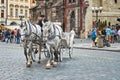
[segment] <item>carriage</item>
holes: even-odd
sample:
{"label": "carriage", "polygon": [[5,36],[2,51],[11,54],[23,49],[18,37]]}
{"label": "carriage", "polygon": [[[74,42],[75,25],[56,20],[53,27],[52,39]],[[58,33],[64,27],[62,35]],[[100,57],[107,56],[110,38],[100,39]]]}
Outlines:
{"label": "carriage", "polygon": [[[71,59],[71,55],[73,48],[71,44],[72,40],[73,42],[74,36],[72,32],[73,32],[73,31],[67,34],[63,32],[61,27],[59,23],[55,24],[57,23],[50,22],[46,22],[46,24],[44,24],[43,29],[43,34],[41,31],[41,27],[39,25],[35,24],[33,24],[29,21],[25,21],[23,24],[24,27],[21,27],[21,40],[24,40],[24,52],[26,59],[27,62],[26,63],[27,67],[30,67],[32,63],[32,62],[36,62],[36,59],[35,61],[36,56],[35,56],[38,52],[38,60],[37,62],[40,63],[41,59],[41,54],[44,53],[45,57],[48,58],[47,65],[46,63],[46,68],[50,69],[51,68],[51,64],[55,66],[55,64],[56,66],[58,61],[62,61],[63,56],[62,56],[66,49],[69,49],[69,56]],[[65,41],[66,45],[63,45]],[[71,40],[70,42],[68,39],[68,38]]]}

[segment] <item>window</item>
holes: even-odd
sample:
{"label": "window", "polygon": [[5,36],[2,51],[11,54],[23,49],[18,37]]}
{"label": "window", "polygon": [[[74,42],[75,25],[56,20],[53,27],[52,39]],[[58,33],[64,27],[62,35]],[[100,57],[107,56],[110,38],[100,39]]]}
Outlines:
{"label": "window", "polygon": [[117,0],[115,0],[114,1],[117,5]]}
{"label": "window", "polygon": [[68,3],[75,3],[77,1],[75,0],[69,0]]}
{"label": "window", "polygon": [[25,2],[28,2],[28,0],[25,0]]}
{"label": "window", "polygon": [[1,10],[1,18],[4,18],[4,10]]}
{"label": "window", "polygon": [[1,3],[4,4],[4,0],[1,0]]}
{"label": "window", "polygon": [[27,19],[28,11],[28,10],[25,10],[25,16]]}
{"label": "window", "polygon": [[21,14],[23,14],[23,10],[21,8],[20,13]]}
{"label": "window", "polygon": [[15,9],[15,17],[18,17],[18,9]]}
{"label": "window", "polygon": [[101,7],[103,4],[102,5],[103,1],[104,0],[99,0],[100,4]]}
{"label": "window", "polygon": [[32,0],[32,3],[35,3],[35,0]]}
{"label": "window", "polygon": [[10,16],[13,16],[13,8],[10,8]]}
{"label": "window", "polygon": [[73,2],[71,1],[73,0],[69,0],[69,3]]}
{"label": "window", "polygon": [[24,0],[19,0],[22,2]]}

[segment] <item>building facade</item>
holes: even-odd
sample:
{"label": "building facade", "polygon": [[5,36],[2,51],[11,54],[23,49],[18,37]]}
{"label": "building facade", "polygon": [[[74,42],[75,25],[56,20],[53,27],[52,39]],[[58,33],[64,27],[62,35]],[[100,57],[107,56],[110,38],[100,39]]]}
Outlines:
{"label": "building facade", "polygon": [[[42,14],[46,15],[47,19],[53,22],[61,22],[62,24],[62,26],[64,31],[68,32],[73,28],[75,28],[75,31],[78,36],[79,37],[80,37],[82,32],[84,32],[85,28],[84,30],[85,26],[85,15],[84,15],[86,12],[86,10],[88,6],[87,3],[88,5],[87,1],[81,0],[52,0],[46,1],[48,0],[44,1],[44,0],[39,1],[41,0],[36,0],[36,7],[32,8],[31,11],[33,18],[32,17],[33,21],[36,21],[38,17]],[[84,9],[84,13],[83,11]]]}
{"label": "building facade", "polygon": [[0,23],[1,25],[5,25],[6,23],[7,17],[6,13],[7,15],[7,9],[6,11],[7,5],[7,0],[0,0]]}
{"label": "building facade", "polygon": [[17,25],[21,23],[20,18],[19,16],[22,15],[24,16],[24,19],[29,19],[30,15],[29,9],[34,6],[36,5],[35,0],[0,0],[0,24],[3,25],[13,25],[13,24]]}
{"label": "building facade", "polygon": [[[74,28],[77,35],[77,37],[83,38],[87,38],[88,33],[92,28],[94,26],[93,24],[96,20],[97,19],[101,21],[107,21],[107,25],[110,25],[119,24],[119,22],[117,20],[118,17],[120,17],[120,4],[119,6],[120,0],[36,0],[36,7],[32,8],[31,10],[32,15],[32,19],[35,23],[36,22],[38,18],[41,14],[45,14],[48,20],[52,21],[53,22],[58,21],[56,22],[61,22],[63,25],[63,30],[67,32]],[[100,9],[102,10],[97,13],[92,10],[93,7],[99,7],[97,8],[103,7]]]}
{"label": "building facade", "polygon": [[[120,7],[119,3],[120,5],[120,0],[93,0],[92,7],[102,7],[102,12],[98,14],[98,19],[100,19],[100,21],[107,21],[108,26],[109,25],[112,25],[119,24],[119,22],[117,20],[118,17],[120,17]],[[93,13],[93,21],[95,21],[96,17],[95,13]]]}
{"label": "building facade", "polygon": [[8,0],[8,4],[7,13],[7,25],[20,24],[21,23],[20,18],[19,16],[22,15],[24,15],[24,19],[29,19],[29,12],[30,4],[30,0]]}

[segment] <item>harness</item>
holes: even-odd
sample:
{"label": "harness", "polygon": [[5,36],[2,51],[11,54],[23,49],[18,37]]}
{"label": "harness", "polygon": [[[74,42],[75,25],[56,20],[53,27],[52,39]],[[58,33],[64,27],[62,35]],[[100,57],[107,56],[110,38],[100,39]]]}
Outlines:
{"label": "harness", "polygon": [[[49,38],[47,39],[51,40],[55,38],[57,36],[61,39],[60,32],[57,26],[56,28],[55,25],[53,24],[54,33],[52,34],[51,32],[52,35],[47,37]],[[56,29],[58,30],[59,34],[59,35],[56,35]]]}

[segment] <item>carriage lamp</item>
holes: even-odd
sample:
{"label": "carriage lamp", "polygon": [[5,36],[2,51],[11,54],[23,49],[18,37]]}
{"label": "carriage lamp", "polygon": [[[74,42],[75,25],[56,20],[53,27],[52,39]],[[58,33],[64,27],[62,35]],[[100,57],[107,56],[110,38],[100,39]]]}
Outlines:
{"label": "carriage lamp", "polygon": [[19,16],[21,23],[20,27],[22,27],[22,23],[24,16],[24,14],[20,14]]}
{"label": "carriage lamp", "polygon": [[92,7],[92,12],[95,13],[96,13],[96,27],[98,27],[98,13],[101,13],[103,8],[101,7]]}

